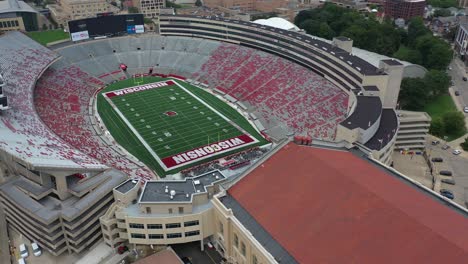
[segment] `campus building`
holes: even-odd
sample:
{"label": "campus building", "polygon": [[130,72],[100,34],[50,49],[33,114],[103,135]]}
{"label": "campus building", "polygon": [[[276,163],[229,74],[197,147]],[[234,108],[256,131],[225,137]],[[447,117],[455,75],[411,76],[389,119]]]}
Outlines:
{"label": "campus building", "polygon": [[424,9],[426,5],[426,0],[385,0],[384,5],[384,10],[385,16],[390,18],[395,19],[401,18],[407,21],[411,18],[416,16],[423,17],[424,13]]}
{"label": "campus building", "polygon": [[425,147],[426,139],[429,134],[429,130],[431,121],[431,117],[425,112],[418,112],[399,110],[398,113],[400,124],[396,140],[395,147],[396,150],[423,150]]}
{"label": "campus building", "polygon": [[22,30],[25,31],[33,31],[38,30],[38,12],[24,2],[19,0],[4,0],[0,2],[0,31]]}
{"label": "campus building", "polygon": [[[468,211],[434,192],[418,185],[389,167],[367,157],[360,151],[297,145],[291,142],[275,150],[273,154],[243,174],[223,183],[223,175],[215,172],[219,177],[218,183],[211,173],[181,182],[149,182],[142,189],[137,182],[128,181],[113,190],[116,202],[101,220],[106,243],[112,246],[120,242],[132,247],[147,245],[154,246],[199,241],[201,250],[209,240],[229,263],[345,263],[351,259],[357,263],[389,263],[411,259],[418,263],[446,258],[451,263],[458,263],[468,256],[468,247],[466,242],[468,235],[466,218]],[[435,254],[427,254],[427,246],[445,249]],[[216,187],[211,191],[205,191],[207,186]],[[406,245],[402,248],[401,241],[406,241]],[[187,187],[177,187],[178,183]],[[195,198],[195,193],[199,195],[200,199]]]}

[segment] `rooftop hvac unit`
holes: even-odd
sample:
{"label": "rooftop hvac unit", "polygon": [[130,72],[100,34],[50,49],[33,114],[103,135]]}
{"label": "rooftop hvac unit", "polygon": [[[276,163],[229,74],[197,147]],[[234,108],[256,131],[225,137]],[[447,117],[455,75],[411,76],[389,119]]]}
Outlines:
{"label": "rooftop hvac unit", "polygon": [[200,183],[200,181],[198,180],[194,180],[194,185],[199,185]]}

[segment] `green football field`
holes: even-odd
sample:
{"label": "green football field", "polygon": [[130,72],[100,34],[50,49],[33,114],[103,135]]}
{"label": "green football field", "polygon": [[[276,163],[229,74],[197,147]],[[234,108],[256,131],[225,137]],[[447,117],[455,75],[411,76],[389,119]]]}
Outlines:
{"label": "green football field", "polygon": [[[123,147],[162,176],[172,173],[255,146],[268,143],[250,124],[240,113],[213,95],[201,89],[179,80],[164,79],[156,77],[146,77],[137,84],[131,79],[118,82],[110,85],[98,95],[98,112],[112,135]],[[156,88],[150,86],[165,85]]]}

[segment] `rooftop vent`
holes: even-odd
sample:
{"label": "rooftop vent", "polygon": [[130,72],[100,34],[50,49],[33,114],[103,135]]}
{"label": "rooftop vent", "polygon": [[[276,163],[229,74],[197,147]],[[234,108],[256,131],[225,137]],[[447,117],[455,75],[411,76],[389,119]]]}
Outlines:
{"label": "rooftop vent", "polygon": [[176,195],[176,191],[175,190],[171,190],[170,193],[171,196],[175,196]]}
{"label": "rooftop vent", "polygon": [[138,183],[137,182],[137,180],[133,179],[132,182],[134,184]]}
{"label": "rooftop vent", "polygon": [[201,184],[200,183],[200,181],[198,180],[194,180],[194,184],[197,185]]}
{"label": "rooftop vent", "polygon": [[219,179],[219,176],[217,175],[216,174],[215,179]]}
{"label": "rooftop vent", "polygon": [[188,197],[190,196],[187,192],[186,197],[186,198],[190,198]]}

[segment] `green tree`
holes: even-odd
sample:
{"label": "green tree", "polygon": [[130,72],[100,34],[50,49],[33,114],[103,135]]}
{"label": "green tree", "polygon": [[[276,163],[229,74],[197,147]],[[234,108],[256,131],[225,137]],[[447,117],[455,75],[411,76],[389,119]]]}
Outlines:
{"label": "green tree", "polygon": [[419,37],[429,34],[431,34],[429,30],[425,27],[423,19],[420,17],[414,17],[409,20],[408,27],[408,34],[407,43],[404,43],[410,46],[414,45],[414,44]]}
{"label": "green tree", "polygon": [[424,82],[427,90],[429,92],[431,97],[434,98],[444,94],[447,94],[448,89],[450,85],[451,78],[445,71],[431,70],[427,72],[424,78]]}
{"label": "green tree", "polygon": [[428,0],[427,3],[428,4],[434,7],[446,8],[453,7],[458,7],[458,3],[457,0]]}
{"label": "green tree", "polygon": [[400,105],[403,109],[412,110],[422,110],[425,105],[428,101],[429,97],[426,89],[424,80],[420,78],[405,78],[402,80],[401,87],[399,98]]}
{"label": "green tree", "polygon": [[430,133],[431,134],[439,137],[443,136],[444,132],[444,124],[441,118],[436,118],[432,120],[429,131]]}
{"label": "green tree", "polygon": [[130,7],[129,6],[128,11],[130,14],[139,13],[139,11],[137,7]]}
{"label": "green tree", "polygon": [[446,17],[451,16],[451,14],[450,10],[446,9],[438,9],[434,11],[433,16],[434,17]]}
{"label": "green tree", "polygon": [[44,23],[42,26],[42,31],[44,31],[48,30],[47,24]]}
{"label": "green tree", "polygon": [[461,112],[457,111],[446,112],[442,117],[444,126],[444,130],[446,134],[455,134],[459,131],[464,131],[465,129],[465,120],[464,116]]}
{"label": "green tree", "polygon": [[306,33],[313,35],[317,35],[319,34],[320,26],[320,22],[316,20],[311,19],[307,19],[300,24],[300,27],[306,31]]}
{"label": "green tree", "polygon": [[394,57],[401,60],[410,62],[416,64],[422,64],[422,56],[421,54],[418,50],[412,49],[402,45],[398,50],[398,51],[393,54],[393,58]]}
{"label": "green tree", "polygon": [[464,142],[463,142],[459,145],[461,146],[463,150],[468,151],[468,137],[466,138],[465,138]]}
{"label": "green tree", "polygon": [[335,35],[335,33],[327,23],[323,22],[319,24],[319,32],[318,36],[321,37],[328,39],[332,39]]}
{"label": "green tree", "polygon": [[201,0],[196,0],[195,4],[197,7],[201,7],[203,4]]}

